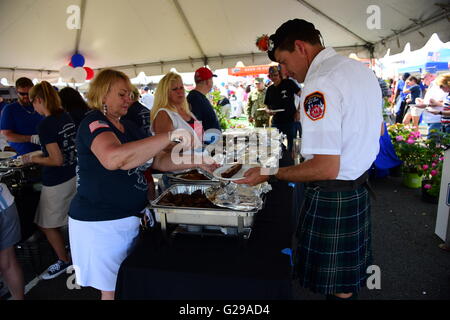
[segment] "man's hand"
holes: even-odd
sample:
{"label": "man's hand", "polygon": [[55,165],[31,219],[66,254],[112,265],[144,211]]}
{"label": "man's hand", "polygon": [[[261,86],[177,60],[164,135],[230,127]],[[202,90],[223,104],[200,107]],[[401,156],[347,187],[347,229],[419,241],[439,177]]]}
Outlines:
{"label": "man's hand", "polygon": [[251,168],[244,173],[244,178],[236,181],[232,181],[238,184],[246,184],[252,186],[254,186],[264,182],[268,180],[269,179],[269,175],[261,175],[261,168],[259,167],[254,167],[256,168]]}

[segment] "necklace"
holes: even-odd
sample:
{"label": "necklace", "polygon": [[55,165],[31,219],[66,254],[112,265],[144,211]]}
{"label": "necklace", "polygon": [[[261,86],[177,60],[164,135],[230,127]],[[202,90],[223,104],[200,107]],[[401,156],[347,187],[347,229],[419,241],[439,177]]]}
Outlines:
{"label": "necklace", "polygon": [[29,114],[30,114],[30,115],[35,113],[36,112],[33,107],[33,111],[26,110],[28,109],[23,105],[19,103],[20,106]]}
{"label": "necklace", "polygon": [[116,118],[109,115],[106,116],[106,117],[119,131],[124,132],[124,128],[122,124],[120,122],[120,117]]}

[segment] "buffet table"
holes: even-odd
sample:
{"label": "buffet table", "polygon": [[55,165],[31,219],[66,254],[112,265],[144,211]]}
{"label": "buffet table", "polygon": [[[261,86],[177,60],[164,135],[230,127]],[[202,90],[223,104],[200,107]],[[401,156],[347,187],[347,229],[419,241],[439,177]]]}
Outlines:
{"label": "buffet table", "polygon": [[170,241],[166,241],[160,229],[142,233],[134,249],[122,264],[118,276],[116,287],[116,299],[207,300],[238,299],[291,299],[291,277],[292,269],[290,256],[282,253],[283,249],[291,247],[293,205],[292,207],[293,188],[284,182],[276,182],[268,194],[264,208],[256,215],[250,238],[246,240],[230,237],[189,235],[177,234]]}

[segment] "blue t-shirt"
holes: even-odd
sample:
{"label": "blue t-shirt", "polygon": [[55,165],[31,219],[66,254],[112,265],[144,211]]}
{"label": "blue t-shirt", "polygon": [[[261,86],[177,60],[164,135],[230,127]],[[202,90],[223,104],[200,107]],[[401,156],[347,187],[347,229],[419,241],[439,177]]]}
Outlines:
{"label": "blue t-shirt", "polygon": [[196,90],[191,90],[187,96],[187,100],[191,107],[192,112],[199,121],[202,121],[203,130],[206,131],[212,128],[220,130],[220,127],[217,116],[212,106],[206,96],[200,92]]}
{"label": "blue t-shirt", "polygon": [[[37,113],[31,105],[23,106],[17,102],[4,106],[4,108],[1,115],[0,130],[11,130],[15,133],[23,135],[33,135],[37,134],[37,127],[44,117]],[[34,151],[40,150],[40,146],[29,142],[22,143],[12,142],[8,142],[11,147],[20,155]]]}
{"label": "blue t-shirt", "polygon": [[415,102],[416,98],[420,98],[421,94],[421,90],[419,85],[417,83],[409,88],[412,102],[410,103],[415,104]]}
{"label": "blue t-shirt", "polygon": [[130,121],[120,120],[125,129],[125,134],[120,131],[99,111],[95,111],[88,113],[78,129],[76,142],[78,162],[77,171],[77,193],[72,201],[69,216],[75,220],[88,221],[104,221],[125,218],[136,214],[143,210],[148,203],[147,196],[148,188],[144,173],[151,164],[145,164],[137,168],[126,170],[107,170],[100,162],[91,150],[91,145],[96,136],[104,132],[113,132],[122,144],[146,138],[141,130]]}
{"label": "blue t-shirt", "polygon": [[151,135],[150,126],[150,110],[143,105],[137,101],[130,106],[126,115],[120,119],[132,121],[138,127],[143,131],[146,136],[150,136]]}
{"label": "blue t-shirt", "polygon": [[75,125],[69,114],[65,112],[58,115],[51,115],[42,120],[38,126],[38,132],[43,152],[45,157],[49,156],[46,146],[48,144],[57,143],[63,156],[63,166],[43,166],[42,177],[42,184],[45,186],[54,186],[65,182],[71,179],[75,176],[76,160],[76,155],[75,142],[76,136]]}
{"label": "blue t-shirt", "polygon": [[1,102],[0,103],[0,116],[1,118],[1,113],[3,110],[3,108],[8,104],[4,101],[3,101]]}
{"label": "blue t-shirt", "polygon": [[406,88],[408,88],[405,81],[401,79],[401,80],[398,81],[397,89],[400,93],[399,95],[402,101],[405,100],[405,99],[408,94],[408,93],[403,92],[403,91],[406,85]]}

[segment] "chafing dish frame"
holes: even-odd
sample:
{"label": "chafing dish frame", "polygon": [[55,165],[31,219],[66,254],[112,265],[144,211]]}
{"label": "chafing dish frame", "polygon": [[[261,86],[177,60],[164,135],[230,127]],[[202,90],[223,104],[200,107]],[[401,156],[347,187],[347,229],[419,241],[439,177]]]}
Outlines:
{"label": "chafing dish frame", "polygon": [[155,217],[157,222],[161,223],[161,229],[166,236],[168,224],[178,224],[204,226],[209,226],[232,227],[237,228],[237,235],[243,238],[249,235],[248,228],[252,228],[255,214],[260,210],[248,211],[241,211],[224,208],[204,208],[182,207],[167,206],[158,204],[164,196],[170,192],[173,194],[186,193],[191,194],[195,191],[200,190],[204,191],[212,185],[206,184],[177,184],[171,186],[167,189],[156,199],[150,202],[150,207],[155,211]]}

